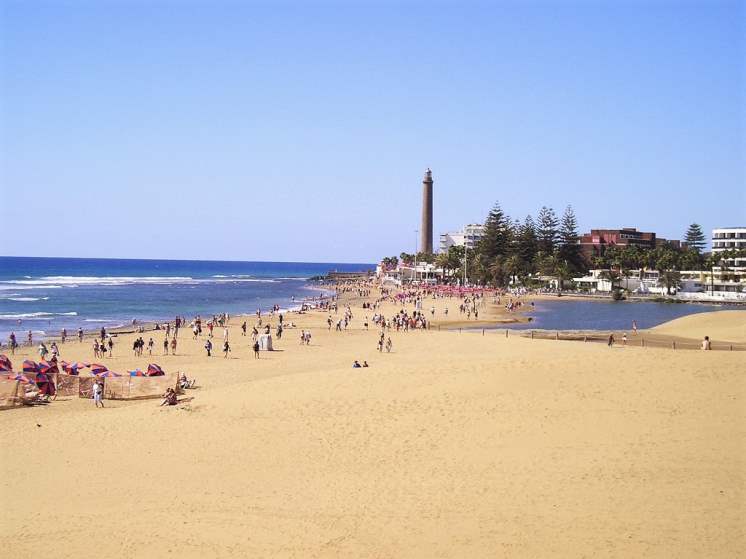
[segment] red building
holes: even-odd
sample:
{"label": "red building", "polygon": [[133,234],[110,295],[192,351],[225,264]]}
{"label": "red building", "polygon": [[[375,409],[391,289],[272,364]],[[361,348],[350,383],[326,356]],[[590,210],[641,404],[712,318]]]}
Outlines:
{"label": "red building", "polygon": [[624,247],[635,245],[644,249],[654,249],[657,243],[655,233],[637,231],[636,228],[623,228],[621,229],[592,229],[590,233],[583,234],[579,241],[583,255],[589,262],[591,257],[603,255],[607,247],[614,246]]}

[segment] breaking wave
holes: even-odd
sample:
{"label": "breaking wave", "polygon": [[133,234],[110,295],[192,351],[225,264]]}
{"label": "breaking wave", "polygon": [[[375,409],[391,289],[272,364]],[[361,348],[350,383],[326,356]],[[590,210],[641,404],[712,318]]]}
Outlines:
{"label": "breaking wave", "polygon": [[52,313],[46,312],[34,312],[32,313],[18,313],[0,314],[0,320],[15,320],[19,319],[30,320],[49,320],[56,316],[78,316],[77,312]]}

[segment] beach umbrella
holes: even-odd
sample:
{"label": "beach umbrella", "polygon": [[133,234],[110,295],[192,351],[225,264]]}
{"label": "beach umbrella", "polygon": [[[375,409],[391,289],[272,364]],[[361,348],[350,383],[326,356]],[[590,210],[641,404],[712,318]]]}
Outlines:
{"label": "beach umbrella", "polygon": [[88,366],[88,364],[80,362],[76,362],[70,363],[62,361],[62,367],[65,372],[71,375],[78,375],[80,369],[84,368]]}
{"label": "beach umbrella", "polygon": [[41,373],[55,373],[59,372],[58,368],[56,363],[46,361],[42,361],[38,363],[38,368],[37,370]]}
{"label": "beach umbrella", "polygon": [[25,383],[32,383],[36,382],[32,380],[27,376],[19,374],[15,375],[8,375],[7,378],[9,380],[19,381]]}
{"label": "beach umbrella", "polygon": [[0,355],[0,371],[12,371],[12,364],[9,358],[5,355]]}
{"label": "beach umbrella", "polygon": [[122,375],[112,371],[108,370],[107,371],[97,374],[97,376],[105,378],[112,377],[121,377]]}
{"label": "beach umbrella", "polygon": [[149,364],[148,367],[147,372],[147,376],[160,376],[165,375],[165,374],[161,367],[155,364]]}
{"label": "beach umbrella", "polygon": [[24,360],[23,365],[23,372],[31,372],[35,373],[38,371],[38,367],[37,363],[32,360]]}
{"label": "beach umbrella", "polygon": [[56,388],[54,384],[50,378],[44,373],[37,373],[35,380],[36,384],[39,389],[41,394],[46,395],[53,396],[56,392]]}
{"label": "beach umbrella", "polygon": [[144,377],[148,375],[140,369],[136,369],[136,370],[129,371],[129,375],[133,377]]}
{"label": "beach umbrella", "polygon": [[98,375],[99,374],[107,371],[108,369],[105,365],[101,364],[97,364],[95,363],[90,365],[91,370],[94,374]]}

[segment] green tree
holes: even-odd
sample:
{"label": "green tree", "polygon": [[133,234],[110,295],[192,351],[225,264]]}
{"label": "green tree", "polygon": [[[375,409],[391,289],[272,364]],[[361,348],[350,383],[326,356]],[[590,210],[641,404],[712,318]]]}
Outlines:
{"label": "green tree", "polygon": [[693,250],[698,254],[701,254],[706,245],[706,238],[700,225],[696,223],[692,223],[689,227],[685,235],[685,239],[688,247]]}
{"label": "green tree", "polygon": [[572,207],[568,205],[564,212],[558,232],[558,248],[560,260],[564,261],[572,273],[584,269],[580,247],[578,243],[579,237],[577,227],[577,220]]}
{"label": "green tree", "polygon": [[536,233],[538,241],[539,249],[546,254],[552,254],[556,247],[557,243],[559,222],[553,209],[543,206],[538,213],[537,222]]}
{"label": "green tree", "polygon": [[415,257],[413,254],[405,253],[407,252],[402,252],[399,257],[401,262],[406,265],[411,265],[414,263]]}
{"label": "green tree", "polygon": [[526,271],[530,271],[531,265],[534,261],[538,250],[538,244],[535,225],[532,218],[529,214],[520,227],[517,232],[517,236],[516,253],[524,263]]}
{"label": "green tree", "polygon": [[503,211],[497,202],[488,215],[485,223],[483,236],[478,245],[477,251],[491,261],[498,256],[505,256],[510,252],[512,240],[512,230],[510,221],[508,217]]}

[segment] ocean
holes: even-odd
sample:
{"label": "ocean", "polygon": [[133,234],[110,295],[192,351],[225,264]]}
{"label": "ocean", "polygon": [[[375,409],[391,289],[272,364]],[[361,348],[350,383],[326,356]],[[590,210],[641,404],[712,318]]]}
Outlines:
{"label": "ocean", "polygon": [[35,337],[57,336],[64,327],[71,336],[80,326],[86,331],[131,324],[132,320],[151,321],[170,319],[177,315],[190,318],[198,314],[204,317],[223,312],[234,314],[255,312],[259,308],[266,311],[276,304],[283,308],[292,308],[302,299],[319,295],[322,289],[308,279],[331,271],[354,272],[375,269],[372,264],[262,262],[55,258],[0,257],[0,338],[5,342],[11,331],[15,331],[20,344],[25,338],[28,330],[32,330]]}

